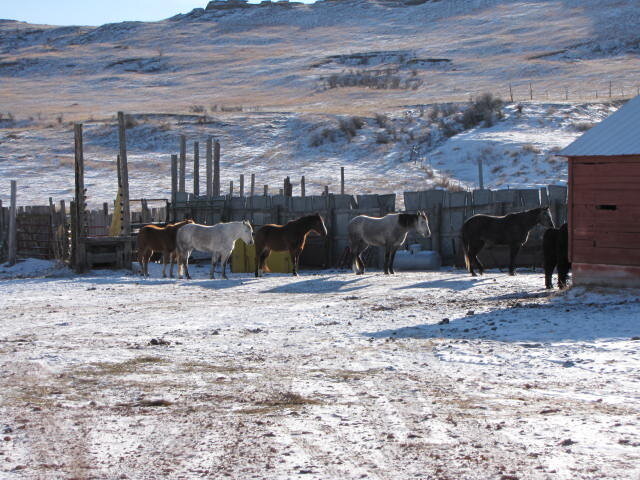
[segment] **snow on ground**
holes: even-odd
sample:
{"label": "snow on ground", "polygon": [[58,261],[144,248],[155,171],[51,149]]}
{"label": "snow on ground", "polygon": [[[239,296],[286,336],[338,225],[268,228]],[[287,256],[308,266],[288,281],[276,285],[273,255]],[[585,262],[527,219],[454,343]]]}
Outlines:
{"label": "snow on ground", "polygon": [[37,267],[32,278],[0,280],[0,307],[3,312],[0,339],[0,415],[4,441],[0,443],[0,477],[5,478],[283,478],[349,478],[528,479],[637,478],[640,474],[640,368],[639,291],[575,288],[563,293],[545,291],[542,274],[524,271],[513,278],[493,271],[476,280],[461,271],[403,272],[391,277],[375,272],[359,276],[339,271],[305,272],[299,278],[273,274],[259,280],[245,274],[233,274],[228,281],[207,279],[207,267],[196,268],[194,281],[159,279],[160,265],[153,265],[152,278],[147,280],[123,272],[97,271],[82,276],[42,277]]}

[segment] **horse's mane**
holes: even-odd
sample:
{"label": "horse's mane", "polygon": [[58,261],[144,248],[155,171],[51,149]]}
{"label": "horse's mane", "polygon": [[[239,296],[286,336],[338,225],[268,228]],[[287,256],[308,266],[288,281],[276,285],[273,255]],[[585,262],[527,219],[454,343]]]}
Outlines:
{"label": "horse's mane", "polygon": [[300,217],[296,219],[291,220],[284,225],[286,225],[302,223],[307,221],[313,218],[320,218],[320,214],[314,213],[316,214],[312,214]]}
{"label": "horse's mane", "polygon": [[414,226],[418,219],[418,214],[399,213],[398,217],[398,221],[400,225],[404,228],[408,228]]}

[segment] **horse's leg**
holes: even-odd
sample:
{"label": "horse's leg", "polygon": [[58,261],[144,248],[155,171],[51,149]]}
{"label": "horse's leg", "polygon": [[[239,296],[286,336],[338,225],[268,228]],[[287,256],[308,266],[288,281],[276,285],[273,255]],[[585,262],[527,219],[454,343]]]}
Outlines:
{"label": "horse's leg", "polygon": [[391,251],[390,256],[389,270],[390,274],[395,274],[395,272],[393,266],[397,249],[396,247],[392,247]]}
{"label": "horse's leg", "polygon": [[[170,278],[174,278],[173,271],[174,263],[178,263],[177,262],[178,255],[176,250],[173,250],[175,251],[169,253],[170,267],[170,272],[169,274]],[[179,264],[178,267],[179,269]]]}
{"label": "horse's leg", "polygon": [[227,275],[226,274],[226,270],[227,264],[231,255],[231,253],[229,253],[229,254],[225,256],[224,261],[222,261],[222,255],[220,256],[220,260],[222,264],[222,276],[224,279],[228,279]]}
{"label": "horse's leg", "polygon": [[360,274],[360,266],[358,262],[358,258],[360,253],[360,249],[358,245],[351,248],[352,260],[352,269],[355,274]]}
{"label": "horse's leg", "polygon": [[517,253],[518,253],[521,246],[519,243],[515,243],[510,245],[510,252],[509,271],[509,275],[513,276],[514,274],[515,276],[515,260]]}
{"label": "horse's leg", "polygon": [[219,256],[216,252],[212,252],[211,262],[210,279],[215,279],[214,270],[215,272],[215,266],[218,261]]}
{"label": "horse's leg", "polygon": [[147,265],[148,261],[147,257],[148,249],[144,249],[138,252],[138,259],[141,269],[141,275],[144,277],[148,276],[147,271]]}
{"label": "horse's leg", "polygon": [[188,251],[186,251],[184,256],[183,259],[183,267],[186,279],[191,279],[191,277],[188,268],[188,262],[191,252],[189,249]]}
{"label": "horse's leg", "polygon": [[384,269],[384,274],[389,274],[389,264],[391,252],[391,250],[389,247],[385,247]]}
{"label": "horse's leg", "polygon": [[259,276],[263,276],[264,274],[264,267],[267,259],[271,252],[270,249],[266,248],[260,253],[258,264],[258,268]]}
{"label": "horse's leg", "polygon": [[470,242],[467,248],[467,254],[469,271],[472,276],[475,277],[477,276],[474,269],[474,265],[476,261],[476,256],[480,249],[478,249],[476,244]]}
{"label": "horse's leg", "polygon": [[294,276],[298,276],[299,257],[301,253],[302,250],[298,248],[290,248],[289,251],[293,266],[292,267],[292,275]]}
{"label": "horse's leg", "polygon": [[479,241],[477,246],[476,253],[473,255],[472,262],[473,260],[476,264],[478,268],[480,275],[483,275],[485,269],[483,264],[482,264],[477,256],[482,249],[484,247],[485,243],[484,241]]}
{"label": "horse's leg", "polygon": [[167,250],[164,250],[162,254],[163,256],[163,264],[162,277],[166,279],[166,268],[167,262],[168,260],[170,264],[171,262],[171,252]]}

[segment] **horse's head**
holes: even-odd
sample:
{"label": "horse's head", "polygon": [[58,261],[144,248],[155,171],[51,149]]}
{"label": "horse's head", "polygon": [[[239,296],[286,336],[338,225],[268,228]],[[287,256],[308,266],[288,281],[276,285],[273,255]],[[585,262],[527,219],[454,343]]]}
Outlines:
{"label": "horse's head", "polygon": [[417,221],[415,225],[416,231],[425,237],[429,237],[431,234],[428,219],[426,212],[422,211],[417,211]]}
{"label": "horse's head", "polygon": [[311,226],[311,229],[315,231],[317,233],[322,236],[327,236],[328,233],[325,225],[324,220],[320,214],[317,213],[312,216],[313,218],[313,222]]}
{"label": "horse's head", "polygon": [[248,220],[244,220],[242,223],[244,228],[242,229],[242,233],[240,238],[248,245],[252,245],[254,243],[253,230],[252,226]]}
{"label": "horse's head", "polygon": [[555,227],[550,211],[549,206],[540,208],[540,212],[538,216],[538,223],[539,223],[543,226],[549,228],[555,228]]}

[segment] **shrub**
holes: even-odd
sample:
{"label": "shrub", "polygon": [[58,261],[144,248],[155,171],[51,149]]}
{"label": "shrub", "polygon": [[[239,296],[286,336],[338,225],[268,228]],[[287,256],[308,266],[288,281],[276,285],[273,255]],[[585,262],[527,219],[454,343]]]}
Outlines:
{"label": "shrub", "polygon": [[496,120],[501,119],[504,115],[502,110],[503,106],[503,101],[489,93],[486,93],[479,96],[475,101],[471,101],[462,116],[462,124],[465,129],[469,129],[481,124],[485,127],[493,126]]}
{"label": "shrub", "polygon": [[573,124],[573,128],[578,132],[583,132],[587,131],[593,127],[595,123],[589,122],[577,122]]}

